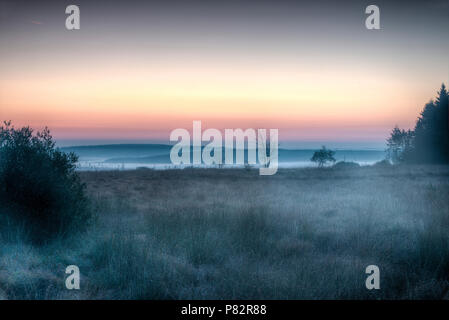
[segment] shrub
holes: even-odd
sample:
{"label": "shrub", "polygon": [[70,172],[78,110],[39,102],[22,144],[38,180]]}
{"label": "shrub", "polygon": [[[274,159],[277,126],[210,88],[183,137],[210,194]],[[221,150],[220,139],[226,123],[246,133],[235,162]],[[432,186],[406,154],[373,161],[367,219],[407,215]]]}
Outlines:
{"label": "shrub", "polygon": [[375,163],[372,165],[373,167],[384,168],[388,168],[392,166],[391,162],[388,160],[384,159],[384,160],[379,161]]}
{"label": "shrub", "polygon": [[359,164],[355,162],[350,162],[340,161],[333,165],[333,168],[338,169],[352,169],[359,168],[360,166]]}
{"label": "shrub", "polygon": [[90,216],[87,197],[85,195],[85,188],[75,171],[77,159],[76,155],[72,153],[64,153],[57,149],[48,128],[34,134],[32,129],[28,127],[17,129],[12,126],[10,122],[4,122],[4,126],[0,127],[0,212],[23,225],[30,236],[32,241],[36,243],[43,243],[60,236],[64,237],[72,230],[81,230]]}

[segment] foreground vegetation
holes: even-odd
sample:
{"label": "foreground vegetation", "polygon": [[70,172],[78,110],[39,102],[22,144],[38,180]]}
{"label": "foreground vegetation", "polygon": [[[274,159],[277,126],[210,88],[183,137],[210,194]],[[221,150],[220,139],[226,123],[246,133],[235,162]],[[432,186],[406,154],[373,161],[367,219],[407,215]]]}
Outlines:
{"label": "foreground vegetation", "polygon": [[[323,168],[282,170],[270,177],[259,176],[257,170],[211,169],[194,169],[159,171],[147,170],[98,172],[82,172],[81,179],[86,184],[96,217],[85,233],[74,232],[72,237],[58,239],[43,246],[36,246],[24,240],[26,231],[17,226],[1,225],[0,266],[0,298],[13,299],[298,299],[439,299],[447,297],[449,285],[449,168],[438,166],[387,166],[344,169]],[[67,290],[64,285],[66,265],[77,264],[81,271],[81,290]],[[371,264],[379,265],[381,273],[381,289],[369,291],[365,287],[365,267]]]}
{"label": "foreground vegetation", "polygon": [[0,127],[0,225],[20,225],[26,232],[27,239],[37,245],[42,245],[56,238],[62,238],[76,230],[84,230],[89,223],[90,213],[88,201],[85,191],[85,187],[81,182],[76,171],[78,157],[72,153],[65,153],[56,148],[48,127],[38,133],[29,127],[16,128],[9,122],[5,122]]}

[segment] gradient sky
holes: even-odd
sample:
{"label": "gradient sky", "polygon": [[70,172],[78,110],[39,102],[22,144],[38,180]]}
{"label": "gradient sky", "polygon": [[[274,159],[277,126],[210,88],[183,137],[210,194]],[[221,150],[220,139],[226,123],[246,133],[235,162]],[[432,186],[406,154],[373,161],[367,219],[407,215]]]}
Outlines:
{"label": "gradient sky", "polygon": [[[170,130],[177,128],[191,128],[193,120],[201,120],[205,128],[279,128],[280,141],[287,142],[350,144],[365,146],[381,146],[393,126],[412,127],[422,106],[434,96],[441,83],[449,81],[449,1],[402,2],[388,1],[224,1],[41,1],[31,4],[24,1],[0,1],[0,119],[11,120],[16,126],[27,125],[38,128],[48,125],[58,141],[168,141]],[[71,3],[79,5],[81,12],[81,30],[69,31],[65,29],[65,7]],[[366,30],[364,9],[370,4],[379,5],[381,12],[381,30]]]}

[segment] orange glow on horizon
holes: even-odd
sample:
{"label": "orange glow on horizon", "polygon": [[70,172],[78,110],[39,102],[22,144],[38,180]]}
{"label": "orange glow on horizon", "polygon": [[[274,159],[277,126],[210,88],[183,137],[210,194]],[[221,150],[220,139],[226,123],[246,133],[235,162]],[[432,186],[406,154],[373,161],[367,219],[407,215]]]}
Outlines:
{"label": "orange glow on horizon", "polygon": [[276,128],[300,132],[306,129],[311,130],[313,134],[302,134],[309,137],[333,136],[332,132],[357,127],[362,131],[368,127],[387,128],[403,120],[402,125],[411,126],[420,107],[408,88],[396,78],[388,74],[366,77],[367,72],[353,68],[350,73],[340,68],[334,67],[318,72],[309,67],[260,69],[252,68],[230,69],[226,66],[191,66],[173,65],[169,68],[150,65],[145,68],[134,65],[114,70],[107,63],[91,70],[74,65],[63,70],[36,68],[11,72],[7,77],[0,79],[2,109],[0,115],[4,119],[12,119],[16,125],[49,126],[58,138],[112,136],[156,136],[155,132],[166,132],[179,127],[191,128],[192,120],[200,120],[209,127],[221,128],[252,127]]}

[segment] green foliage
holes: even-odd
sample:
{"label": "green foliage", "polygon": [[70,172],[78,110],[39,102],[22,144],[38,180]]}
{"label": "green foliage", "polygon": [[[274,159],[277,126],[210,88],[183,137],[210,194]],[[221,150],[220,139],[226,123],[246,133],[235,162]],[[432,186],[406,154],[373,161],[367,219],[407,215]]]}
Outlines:
{"label": "green foliage", "polygon": [[427,103],[417,120],[414,130],[405,131],[395,127],[392,131],[390,137],[387,141],[388,147],[388,158],[394,163],[415,163],[428,164],[449,163],[449,107],[448,103],[449,99],[449,95],[443,83],[436,99]]}
{"label": "green foliage", "polygon": [[65,236],[74,229],[82,229],[89,217],[88,202],[84,191],[84,187],[75,171],[77,159],[76,155],[72,153],[68,154],[62,152],[57,149],[47,128],[34,134],[32,129],[28,127],[17,129],[12,126],[10,122],[5,122],[0,128],[0,206],[1,212],[24,226],[30,236],[32,241],[36,243],[44,243],[58,236]]}
{"label": "green foliage", "polygon": [[392,130],[390,137],[387,141],[387,147],[388,145],[387,154],[387,158],[393,163],[401,163],[411,155],[413,151],[413,144],[414,132],[410,130],[407,131],[399,129],[397,126]]}
{"label": "green foliage", "polygon": [[323,145],[321,150],[315,151],[311,159],[312,162],[316,162],[317,163],[319,167],[323,167],[327,162],[335,162],[336,160],[334,157],[335,153],[336,152],[328,149],[324,146]]}

